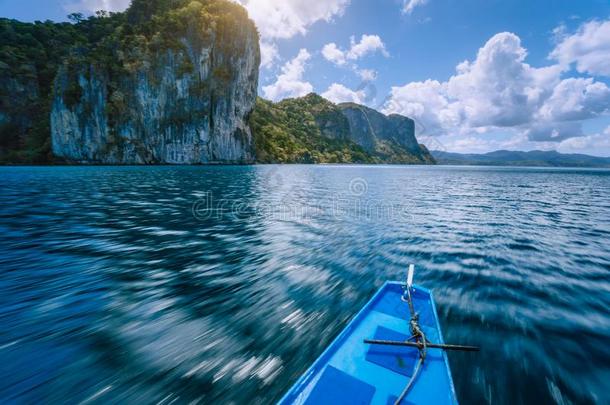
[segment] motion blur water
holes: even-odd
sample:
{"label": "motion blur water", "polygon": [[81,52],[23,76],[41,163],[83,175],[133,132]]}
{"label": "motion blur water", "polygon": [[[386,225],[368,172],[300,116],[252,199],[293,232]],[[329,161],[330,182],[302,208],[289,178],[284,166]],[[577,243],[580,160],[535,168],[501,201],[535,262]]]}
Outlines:
{"label": "motion blur water", "polygon": [[201,402],[267,403],[279,399],[385,280],[404,279],[409,262],[417,265],[416,282],[434,291],[446,341],[482,346],[480,354],[449,354],[459,400],[465,404],[609,403],[610,399],[610,171],[505,168],[310,166],[256,166],[252,167],[86,167],[0,168],[0,400],[25,403],[56,402],[142,403]]}

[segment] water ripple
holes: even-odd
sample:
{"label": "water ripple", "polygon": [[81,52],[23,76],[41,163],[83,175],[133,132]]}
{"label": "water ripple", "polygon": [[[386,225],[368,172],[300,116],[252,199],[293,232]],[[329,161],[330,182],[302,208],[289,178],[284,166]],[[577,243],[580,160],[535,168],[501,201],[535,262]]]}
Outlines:
{"label": "water ripple", "polygon": [[446,340],[481,345],[481,354],[451,353],[450,360],[461,403],[610,403],[607,385],[610,371],[610,252],[606,246],[610,230],[610,171],[574,169],[317,166],[229,167],[96,167],[0,168],[0,323],[0,401],[22,403],[59,402],[110,403],[179,403],[244,402],[266,404],[279,398],[386,279],[402,279],[409,262],[418,265],[417,282],[434,290]]}

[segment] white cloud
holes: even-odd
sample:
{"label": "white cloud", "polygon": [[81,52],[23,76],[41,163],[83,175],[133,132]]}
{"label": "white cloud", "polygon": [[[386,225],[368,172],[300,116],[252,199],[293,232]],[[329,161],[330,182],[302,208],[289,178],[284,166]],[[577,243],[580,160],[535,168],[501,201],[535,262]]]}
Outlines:
{"label": "white cloud", "polygon": [[132,0],[74,0],[72,1],[67,1],[63,3],[63,7],[66,11],[71,13],[76,12],[95,12],[101,10],[117,12],[120,11],[124,11],[128,7]]}
{"label": "white cloud", "polygon": [[340,66],[345,64],[349,61],[354,61],[363,58],[364,56],[378,52],[387,57],[389,56],[384,43],[378,35],[371,35],[363,34],[359,42],[356,42],[353,36],[350,39],[350,49],[346,50],[342,50],[334,43],[329,43],[324,46],[322,50],[322,54],[324,58],[333,63]]}
{"label": "white cloud", "polygon": [[461,123],[461,118],[456,110],[457,105],[451,105],[447,96],[447,83],[442,83],[435,80],[427,80],[423,82],[413,82],[401,87],[392,87],[390,97],[383,107],[384,113],[397,113],[416,118],[425,128],[421,131],[427,133],[440,134],[442,129],[447,128],[455,128]]}
{"label": "white cloud", "polygon": [[248,11],[249,15],[255,22],[261,35],[262,39],[266,40],[290,38],[298,34],[304,35],[310,26],[316,22],[321,21],[330,22],[334,17],[342,15],[350,0],[326,0],[322,1],[300,0],[238,0]]}
{"label": "white cloud", "polygon": [[552,94],[544,103],[540,109],[538,116],[546,121],[559,120],[565,121],[572,120],[582,120],[592,118],[607,112],[610,107],[610,89],[604,83],[596,82],[591,78],[568,78],[560,82],[553,90]]}
{"label": "white cloud", "polygon": [[449,151],[460,153],[469,153],[486,152],[490,150],[498,148],[498,143],[490,140],[479,137],[473,136],[469,136],[462,138],[457,138],[449,139],[443,143],[442,147]]}
{"label": "white cloud", "polygon": [[[247,10],[250,17],[254,20],[261,36],[261,66],[267,69],[272,68],[279,59],[279,53],[275,41],[279,39],[288,39],[298,35],[305,35],[312,24],[321,21],[330,22],[336,17],[341,16],[351,0],[326,0],[322,1],[300,0],[232,0],[243,5]],[[68,12],[92,12],[102,9],[110,11],[121,11],[127,8],[131,0],[66,0],[64,7]]]}
{"label": "white cloud", "polygon": [[272,68],[280,59],[278,50],[275,41],[279,39],[288,39],[300,34],[305,35],[312,24],[321,21],[330,22],[336,17],[342,15],[351,0],[329,0],[321,1],[299,0],[234,0],[246,8],[251,19],[253,19],[261,35],[261,67],[268,69]]}
{"label": "white cloud", "polygon": [[548,122],[534,123],[528,128],[524,132],[528,140],[536,142],[558,142],[570,138],[583,136],[582,127],[581,122],[571,121],[567,121],[565,122]]}
{"label": "white cloud", "polygon": [[262,88],[264,96],[269,99],[276,101],[284,98],[299,97],[307,94],[313,91],[313,87],[310,82],[303,81],[303,75],[305,70],[306,64],[311,57],[310,53],[305,49],[301,49],[296,57],[284,65],[281,70],[281,74],[277,76],[276,81],[272,84]]}
{"label": "white cloud", "polygon": [[339,49],[335,43],[328,43],[323,47],[322,52],[323,57],[329,61],[330,61],[337,65],[343,65],[346,63],[346,59],[345,52]]}
{"label": "white cloud", "polygon": [[333,83],[329,87],[321,96],[335,103],[350,102],[361,104],[365,104],[366,98],[366,92],[363,90],[358,90],[354,91],[341,84]]}
{"label": "white cloud", "polygon": [[[270,69],[279,59],[279,55],[275,41],[279,39],[286,39],[306,34],[311,25],[320,21],[331,22],[334,18],[342,15],[351,0],[328,0],[322,1],[300,0],[232,0],[243,5],[247,10],[249,15],[254,21],[261,35],[261,54],[262,60],[261,67]],[[68,12],[94,12],[98,10],[117,11],[124,11],[129,5],[131,0],[65,0],[64,9]]]}
{"label": "white cloud", "polygon": [[610,150],[610,125],[601,133],[594,134],[581,137],[567,139],[558,144],[557,150],[564,153],[588,153],[597,155],[600,150]]}
{"label": "white cloud", "polygon": [[403,12],[407,14],[411,14],[416,7],[421,6],[427,4],[428,0],[403,0]]}
{"label": "white cloud", "polygon": [[489,125],[508,126],[522,124],[529,119],[528,97],[524,89],[532,82],[529,66],[523,64],[527,52],[521,46],[519,38],[510,32],[494,35],[479,51],[476,59],[473,63],[466,61],[457,66],[458,74],[450,78],[447,84],[448,96],[461,102],[465,118],[475,127]]}
{"label": "white cloud", "polygon": [[607,113],[610,106],[610,90],[606,84],[583,78],[561,79],[562,68],[560,64],[536,69],[525,62],[527,53],[516,35],[507,32],[494,35],[479,51],[475,60],[462,62],[456,68],[456,74],[446,82],[431,80],[410,83],[392,88],[389,98],[384,107],[386,113],[396,112],[417,118],[423,125],[427,134],[462,135],[489,132],[499,128],[507,128],[527,135],[531,141],[541,141],[557,142],[570,137],[583,136],[580,121]]}
{"label": "white cloud", "polygon": [[262,41],[260,42],[261,60],[261,67],[266,68],[271,68],[279,58],[279,52],[276,44],[268,42]]}
{"label": "white cloud", "polygon": [[376,70],[370,69],[361,69],[356,72],[361,79],[366,82],[370,82],[376,80],[378,74]]}
{"label": "white cloud", "polygon": [[374,53],[378,51],[383,55],[387,57],[389,56],[388,52],[386,51],[384,43],[378,35],[365,35],[367,34],[361,36],[360,42],[356,43],[353,35],[350,40],[351,48],[348,53],[347,56],[348,59],[356,60],[361,58],[365,56],[370,53]]}
{"label": "white cloud", "polygon": [[551,52],[550,57],[566,67],[574,63],[578,72],[596,75],[610,76],[610,20],[604,21],[591,21],[581,25],[577,31],[571,35],[567,35],[565,31],[565,27],[560,26],[554,31],[559,42],[553,51]]}

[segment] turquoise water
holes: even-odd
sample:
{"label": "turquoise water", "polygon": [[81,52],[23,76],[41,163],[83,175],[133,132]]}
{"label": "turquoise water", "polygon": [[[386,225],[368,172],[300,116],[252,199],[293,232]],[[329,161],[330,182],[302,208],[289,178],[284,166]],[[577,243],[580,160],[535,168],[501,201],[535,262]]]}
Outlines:
{"label": "turquoise water", "polygon": [[610,403],[610,218],[610,171],[571,169],[367,166],[237,166],[233,167],[82,167],[0,168],[0,401],[23,403],[57,402],[138,403],[240,402],[265,403],[279,399],[386,279],[403,279],[409,262],[417,265],[416,282],[434,291],[445,341],[481,345],[480,354],[449,354],[458,396],[462,404]]}

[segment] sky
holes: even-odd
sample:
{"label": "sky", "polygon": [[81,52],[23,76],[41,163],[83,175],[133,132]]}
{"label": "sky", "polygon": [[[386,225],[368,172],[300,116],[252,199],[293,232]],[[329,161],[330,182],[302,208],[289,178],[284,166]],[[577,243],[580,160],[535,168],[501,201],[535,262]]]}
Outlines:
{"label": "sky", "polygon": [[[480,153],[500,149],[523,150],[557,150],[561,152],[610,156],[610,0],[600,0],[238,0],[245,6],[260,31],[262,58],[259,93],[262,97],[274,100],[301,96],[314,91],[335,102],[351,101],[367,105],[387,114],[398,113],[415,119],[417,138],[430,148],[456,152]],[[70,11],[90,13],[99,9],[119,11],[127,7],[130,0],[0,0],[0,16],[28,21],[41,20],[63,20]]]}

